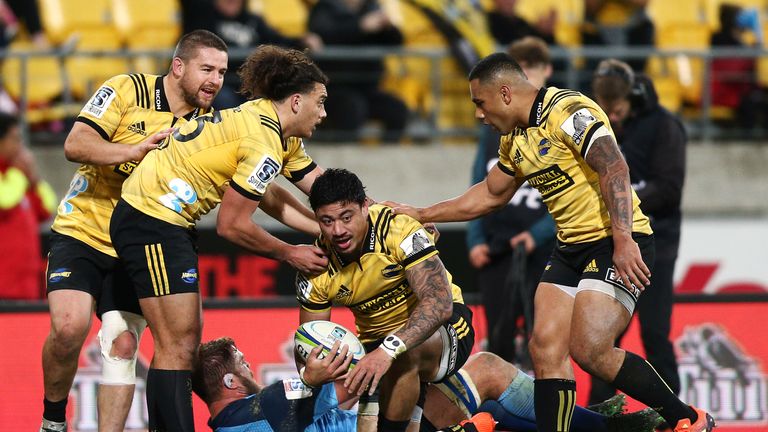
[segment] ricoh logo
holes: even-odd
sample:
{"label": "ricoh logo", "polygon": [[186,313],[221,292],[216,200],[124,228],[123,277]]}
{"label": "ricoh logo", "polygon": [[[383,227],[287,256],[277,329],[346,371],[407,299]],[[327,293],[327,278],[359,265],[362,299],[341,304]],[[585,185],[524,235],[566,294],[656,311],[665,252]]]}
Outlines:
{"label": "ricoh logo", "polygon": [[766,389],[766,378],[758,362],[746,354],[735,339],[719,326],[710,322],[699,326],[686,328],[683,334],[676,342],[680,355],[678,359],[681,382],[681,398],[688,403],[711,413],[720,426],[727,423],[742,425],[768,425],[768,401]]}
{"label": "ricoh logo", "polygon": [[[98,339],[94,337],[81,354],[80,362],[70,394],[72,398],[73,418],[71,432],[89,432],[98,430],[97,400],[98,388],[101,376],[101,367],[102,361]],[[148,365],[140,355],[137,364],[137,372],[136,385],[131,407],[125,425],[125,431],[146,431],[148,423],[146,404],[146,377],[148,369]]]}

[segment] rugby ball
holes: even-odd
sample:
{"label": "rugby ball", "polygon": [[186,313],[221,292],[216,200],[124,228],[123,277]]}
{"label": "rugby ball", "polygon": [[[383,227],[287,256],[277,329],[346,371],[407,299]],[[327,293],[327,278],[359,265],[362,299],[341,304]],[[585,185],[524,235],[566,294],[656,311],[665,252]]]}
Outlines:
{"label": "rugby ball", "polygon": [[329,321],[321,320],[307,322],[303,324],[296,330],[294,338],[296,350],[303,360],[306,360],[313,348],[319,345],[323,345],[323,350],[319,357],[322,358],[329,353],[332,346],[337,340],[341,341],[342,346],[345,344],[349,346],[349,351],[353,357],[350,369],[354,367],[359,360],[365,355],[365,350],[362,344],[353,332],[338,324]]}

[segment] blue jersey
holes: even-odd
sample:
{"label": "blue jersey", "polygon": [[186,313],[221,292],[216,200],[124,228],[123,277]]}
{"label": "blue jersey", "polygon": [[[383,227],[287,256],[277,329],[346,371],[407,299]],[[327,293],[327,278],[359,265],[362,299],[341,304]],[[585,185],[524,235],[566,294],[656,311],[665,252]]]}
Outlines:
{"label": "blue jersey", "polygon": [[259,393],[231,403],[207,424],[216,432],[290,432],[294,431],[329,432],[354,432],[356,428],[356,412],[339,409],[334,383],[325,384],[322,388],[308,391],[298,379],[287,379],[266,387]]}

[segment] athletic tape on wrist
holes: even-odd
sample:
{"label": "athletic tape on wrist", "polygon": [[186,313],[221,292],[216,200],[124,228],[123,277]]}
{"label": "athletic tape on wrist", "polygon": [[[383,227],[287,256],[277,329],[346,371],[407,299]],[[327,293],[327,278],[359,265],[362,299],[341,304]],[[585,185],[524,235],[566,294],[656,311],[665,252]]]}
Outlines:
{"label": "athletic tape on wrist", "polygon": [[311,385],[305,380],[304,375],[306,368],[307,367],[301,367],[299,371],[299,376],[301,381],[306,387],[311,388],[316,388],[316,386]]}
{"label": "athletic tape on wrist", "polygon": [[394,359],[407,350],[405,343],[398,337],[393,334],[386,337],[380,346],[388,355]]}

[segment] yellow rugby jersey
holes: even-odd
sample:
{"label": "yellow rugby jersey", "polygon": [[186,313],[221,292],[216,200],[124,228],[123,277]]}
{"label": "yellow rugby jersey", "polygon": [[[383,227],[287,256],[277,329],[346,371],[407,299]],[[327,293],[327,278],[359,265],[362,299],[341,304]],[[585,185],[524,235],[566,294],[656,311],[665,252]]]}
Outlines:
{"label": "yellow rugby jersey", "polygon": [[[329,309],[333,303],[348,306],[355,317],[357,332],[363,344],[383,338],[404,325],[418,301],[406,278],[405,270],[437,254],[431,235],[414,219],[406,215],[393,215],[390,208],[382,205],[373,205],[369,207],[368,228],[359,262],[344,262],[342,258],[334,253],[329,241],[321,237],[316,243],[330,253],[329,267],[327,272],[309,279],[297,273],[296,284],[297,298],[302,307],[311,312],[318,312]],[[460,288],[452,282],[452,276],[448,273],[454,302],[464,303]]]}
{"label": "yellow rugby jersey", "polygon": [[[183,123],[199,114],[197,109],[180,119],[173,116],[165,93],[162,76],[143,74],[117,75],[106,81],[84,106],[76,120],[92,127],[107,141],[129,145],[138,144],[151,135],[167,128]],[[105,166],[81,165],[75,173],[68,191],[60,204],[52,228],[55,232],[73,237],[106,254],[116,256],[109,235],[109,223],[112,212],[120,196],[123,181],[133,172],[137,162],[128,162],[119,165]]]}
{"label": "yellow rugby jersey", "polygon": [[122,198],[135,208],[148,215],[175,225],[191,228],[199,218],[218,205],[226,188],[230,186],[246,197],[258,201],[279,173],[295,183],[317,166],[306,153],[301,138],[283,138],[279,121],[271,100],[258,99],[230,109],[199,117],[183,126],[156,150],[149,153],[124,184]]}
{"label": "yellow rugby jersey", "polygon": [[[501,137],[498,166],[503,172],[525,180],[539,191],[558,228],[558,239],[565,243],[578,243],[598,240],[611,235],[611,224],[607,208],[602,198],[598,174],[584,160],[592,142],[601,135],[613,135],[608,118],[594,101],[577,92],[550,87],[541,89],[536,97],[530,114],[528,127],[515,129],[511,134]],[[633,232],[652,234],[648,219],[639,208],[640,202],[633,189]]]}

